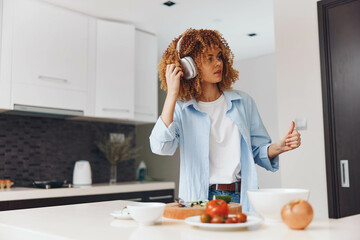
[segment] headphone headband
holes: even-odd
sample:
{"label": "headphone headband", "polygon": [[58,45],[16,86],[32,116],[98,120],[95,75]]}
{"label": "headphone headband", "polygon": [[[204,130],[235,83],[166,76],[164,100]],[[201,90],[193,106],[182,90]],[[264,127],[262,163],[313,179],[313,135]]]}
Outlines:
{"label": "headphone headband", "polygon": [[178,40],[176,49],[179,53],[180,55],[180,46],[182,45],[180,45],[183,37],[182,37]]}

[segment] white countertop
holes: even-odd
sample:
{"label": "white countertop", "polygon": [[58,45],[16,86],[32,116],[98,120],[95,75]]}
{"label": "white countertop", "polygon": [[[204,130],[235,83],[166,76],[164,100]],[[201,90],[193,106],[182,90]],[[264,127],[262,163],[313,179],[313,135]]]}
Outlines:
{"label": "white countertop", "polygon": [[90,186],[84,187],[62,188],[45,189],[35,188],[13,188],[2,190],[0,190],[0,201],[7,201],[18,200],[33,199],[45,198],[66,197],[74,196],[93,195],[105,194],[120,193],[131,192],[148,191],[152,191],[170,189],[175,189],[175,182],[121,182],[114,185],[104,184],[94,184]]}
{"label": "white countertop", "polygon": [[229,231],[214,231],[205,230],[190,226],[186,224],[181,220],[174,220],[163,218],[162,223],[152,226],[140,226],[133,220],[118,220],[113,218],[110,213],[121,208],[129,202],[125,201],[111,201],[107,202],[93,203],[71,205],[0,212],[0,239],[28,239],[26,240],[39,239],[53,240],[62,239],[101,239],[105,240],[109,239],[152,240],[206,240],[213,239],[220,240],[259,239],[304,240],[331,239],[356,240],[360,239],[360,215],[338,219],[316,219],[304,230],[291,230],[286,225],[281,222],[275,223],[266,221],[259,227],[255,230],[244,229]]}

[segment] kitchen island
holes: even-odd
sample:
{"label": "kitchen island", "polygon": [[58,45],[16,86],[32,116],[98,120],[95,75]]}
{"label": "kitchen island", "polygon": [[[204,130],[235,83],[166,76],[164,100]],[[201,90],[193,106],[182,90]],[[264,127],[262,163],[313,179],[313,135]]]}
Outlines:
{"label": "kitchen island", "polygon": [[133,220],[120,220],[116,219],[110,215],[111,212],[122,209],[130,201],[118,201],[113,201],[81,204],[62,206],[16,210],[0,212],[0,239],[25,239],[29,240],[36,239],[56,240],[63,239],[103,239],[160,240],[205,240],[214,239],[218,240],[261,239],[303,240],[314,239],[343,239],[360,239],[360,215],[353,216],[340,219],[315,219],[305,231],[297,230],[291,230],[286,225],[281,222],[270,222],[264,221],[263,224],[254,229],[247,229],[247,228],[228,231],[210,230],[199,229],[188,225],[181,220],[175,220],[163,218],[161,223],[151,226],[140,226]]}

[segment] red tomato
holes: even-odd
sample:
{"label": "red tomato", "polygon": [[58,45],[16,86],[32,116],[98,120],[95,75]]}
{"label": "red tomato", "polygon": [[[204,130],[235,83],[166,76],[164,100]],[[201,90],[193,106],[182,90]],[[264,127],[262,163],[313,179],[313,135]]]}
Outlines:
{"label": "red tomato", "polygon": [[225,222],[227,224],[237,223],[237,218],[235,217],[228,217]]}
{"label": "red tomato", "polygon": [[216,215],[211,219],[211,223],[217,224],[221,224],[225,222],[225,220],[223,216],[221,215]]}
{"label": "red tomato", "polygon": [[237,220],[238,218],[238,223],[243,223],[247,221],[247,215],[243,213],[238,213],[236,216]]}
{"label": "red tomato", "polygon": [[206,207],[206,213],[213,217],[216,215],[221,215],[225,217],[227,217],[229,212],[229,208],[227,204],[224,200],[220,199],[215,199],[217,200],[213,200],[209,201]]}
{"label": "red tomato", "polygon": [[209,215],[205,213],[204,212],[201,216],[200,214],[200,219],[202,223],[210,223],[211,222],[211,218],[210,215]]}

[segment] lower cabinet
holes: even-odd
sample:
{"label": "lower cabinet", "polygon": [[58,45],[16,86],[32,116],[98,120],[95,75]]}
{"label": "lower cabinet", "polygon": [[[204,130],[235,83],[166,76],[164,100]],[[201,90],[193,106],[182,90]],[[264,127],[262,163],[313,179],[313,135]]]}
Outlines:
{"label": "lower cabinet", "polygon": [[41,207],[45,207],[54,206],[74,204],[86,203],[106,201],[119,200],[123,200],[143,202],[158,202],[169,203],[174,201],[174,189],[167,189],[164,190],[136,192],[116,193],[96,195],[88,195],[78,196],[64,197],[33,199],[6,201],[0,202],[0,211],[21,209]]}

